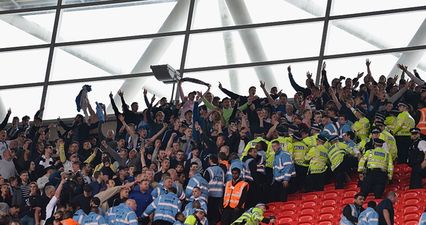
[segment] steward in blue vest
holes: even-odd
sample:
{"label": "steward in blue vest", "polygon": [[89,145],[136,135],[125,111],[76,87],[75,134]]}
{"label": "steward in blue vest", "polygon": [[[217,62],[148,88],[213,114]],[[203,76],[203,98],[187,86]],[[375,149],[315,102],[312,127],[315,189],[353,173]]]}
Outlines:
{"label": "steward in blue vest", "polygon": [[364,209],[362,208],[365,198],[366,197],[359,193],[354,196],[354,202],[353,204],[349,204],[344,207],[340,222],[340,225],[356,225],[358,222],[358,218],[360,214]]}
{"label": "steward in blue vest", "polygon": [[144,217],[148,217],[150,214],[154,213],[153,223],[154,222],[155,222],[159,224],[164,223],[168,223],[173,224],[175,221],[175,215],[180,211],[181,205],[181,204],[178,198],[175,193],[176,193],[176,188],[172,187],[167,194],[162,195],[155,199],[147,208],[143,214]]}
{"label": "steward in blue vest", "polygon": [[107,225],[107,223],[105,219],[101,214],[100,209],[99,211],[100,199],[96,197],[94,197],[93,199],[92,197],[90,204],[91,208],[91,212],[88,215],[84,216],[82,223],[81,221],[80,224],[83,225]]}
{"label": "steward in blue vest", "polygon": [[217,164],[219,163],[217,155],[210,155],[208,161],[210,166],[205,170],[204,175],[205,180],[208,182],[208,206],[209,212],[207,215],[207,217],[209,224],[216,224],[220,219],[220,212],[222,204],[224,192],[225,178],[225,174],[222,168]]}

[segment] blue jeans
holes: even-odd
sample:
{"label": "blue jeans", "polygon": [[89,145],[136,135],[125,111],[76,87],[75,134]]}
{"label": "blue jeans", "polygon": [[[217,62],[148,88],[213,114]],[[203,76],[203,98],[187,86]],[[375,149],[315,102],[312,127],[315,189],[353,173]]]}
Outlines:
{"label": "blue jeans", "polygon": [[27,215],[25,215],[21,220],[21,225],[35,225],[35,220],[34,218]]}

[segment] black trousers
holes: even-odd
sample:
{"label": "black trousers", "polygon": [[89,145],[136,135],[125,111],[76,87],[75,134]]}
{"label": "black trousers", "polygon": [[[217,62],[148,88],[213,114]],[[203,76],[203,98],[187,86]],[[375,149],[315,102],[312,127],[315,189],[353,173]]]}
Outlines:
{"label": "black trousers", "polygon": [[413,167],[412,168],[410,179],[410,189],[412,189],[423,188],[422,181],[423,178],[426,177],[426,169],[423,169],[419,166],[421,165],[417,165]]}
{"label": "black trousers", "polygon": [[221,211],[223,202],[223,198],[208,197],[208,212],[207,217],[209,224],[217,224],[218,220],[219,222],[221,218]]}
{"label": "black trousers", "polygon": [[346,171],[347,173],[346,169],[345,160],[333,171],[335,178],[335,189],[344,189],[346,181]]}
{"label": "black trousers", "polygon": [[221,225],[229,225],[240,217],[244,211],[241,209],[233,209],[229,207],[225,208],[224,207],[223,211],[221,223]]}
{"label": "black trousers", "polygon": [[247,182],[249,183],[248,197],[244,207],[245,207],[246,210],[250,208],[255,206],[258,202],[257,203],[258,199],[256,195],[259,194],[259,189],[256,181],[251,181]]}
{"label": "black trousers", "polygon": [[295,164],[296,177],[292,178],[294,179],[294,185],[292,188],[291,192],[294,193],[292,192],[302,191],[306,189],[306,182],[305,182],[308,170],[308,167],[304,166],[297,165]]}
{"label": "black trousers", "polygon": [[308,174],[306,178],[306,192],[319,191],[323,191],[324,189],[324,173],[320,173],[316,174]]}
{"label": "black trousers", "polygon": [[397,152],[398,158],[397,160],[398,164],[407,163],[408,155],[408,150],[411,144],[411,141],[410,136],[395,136],[397,147]]}
{"label": "black trousers", "polygon": [[272,185],[272,197],[271,202],[275,202],[279,201],[283,202],[287,201],[288,189],[289,188],[284,188],[283,183],[274,181],[274,182]]}
{"label": "black trousers", "polygon": [[361,192],[366,196],[373,191],[375,198],[381,198],[384,192],[386,183],[387,183],[387,173],[378,169],[374,169],[372,170],[368,170],[364,179],[361,185]]}

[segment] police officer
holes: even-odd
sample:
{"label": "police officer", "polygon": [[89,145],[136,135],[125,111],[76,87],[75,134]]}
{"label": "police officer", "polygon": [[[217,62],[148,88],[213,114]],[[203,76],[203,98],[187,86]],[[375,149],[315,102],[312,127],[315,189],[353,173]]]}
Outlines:
{"label": "police officer", "polygon": [[328,157],[327,152],[328,154],[328,149],[324,145],[327,141],[326,137],[320,134],[317,139],[317,145],[311,148],[304,158],[309,162],[308,174],[306,180],[306,186],[307,192],[314,191],[323,191],[324,187],[324,173],[326,172],[327,168]]}
{"label": "police officer", "polygon": [[218,157],[215,155],[209,155],[209,167],[205,170],[204,175],[205,180],[208,182],[208,206],[209,212],[207,216],[209,224],[215,224],[219,221],[220,217],[220,207],[222,204],[224,188],[225,176],[223,169],[218,165]]}
{"label": "police officer", "polygon": [[378,225],[379,216],[377,212],[375,210],[376,205],[377,205],[375,201],[369,201],[367,205],[367,209],[366,209],[362,212],[360,214],[358,218],[358,225]]}
{"label": "police officer", "polygon": [[108,223],[111,225],[138,225],[138,222],[136,212],[135,214],[136,208],[136,201],[132,199],[128,199],[125,203],[120,203],[119,205],[112,208],[110,210],[108,213]]}
{"label": "police officer", "polygon": [[392,156],[392,160],[395,161],[397,157],[397,153],[398,151],[395,138],[391,133],[387,130],[383,121],[379,120],[380,121],[376,121],[375,124],[376,128],[380,129],[381,133],[379,138],[383,139],[386,143],[386,147],[388,151],[391,155]]}
{"label": "police officer", "polygon": [[366,117],[366,113],[364,109],[360,107],[355,108],[353,111],[358,120],[352,125],[352,129],[355,133],[358,139],[361,140],[365,139],[368,137],[368,133],[370,126],[370,124],[368,118]]}
{"label": "police officer", "polygon": [[143,214],[144,217],[147,217],[154,212],[153,225],[172,225],[175,221],[175,216],[180,210],[181,204],[176,194],[176,190],[173,186],[167,194],[161,195],[152,202],[146,209]]}
{"label": "police officer", "polygon": [[83,225],[106,225],[107,223],[105,219],[101,214],[100,209],[99,211],[100,199],[96,197],[95,197],[91,199],[90,204],[91,208],[91,212],[86,216],[85,216],[83,220],[80,224]]}
{"label": "police officer", "polygon": [[294,188],[295,186],[296,190],[296,191],[305,189],[304,185],[305,183],[305,179],[308,171],[309,163],[305,160],[305,156],[309,149],[306,145],[302,140],[303,140],[299,132],[295,132],[297,133],[292,134],[293,141],[292,146],[293,147],[289,148],[289,152],[292,156],[295,166],[296,175],[297,175],[294,180],[295,182]]}
{"label": "police officer", "polygon": [[354,202],[355,203],[346,205],[343,209],[341,218],[340,223],[340,225],[356,225],[358,222],[358,218],[360,214],[364,209],[362,208],[363,202],[364,204],[365,196],[361,193],[359,193],[354,196]]}
{"label": "police officer", "polygon": [[249,187],[248,183],[243,180],[241,176],[241,170],[236,167],[232,169],[232,180],[228,181],[225,186],[225,190],[223,202],[223,212],[221,224],[224,225],[229,225],[239,217],[243,212],[244,206],[247,200]]}
{"label": "police officer", "polygon": [[426,176],[426,141],[421,139],[421,130],[418,128],[414,128],[410,130],[412,143],[409,149],[409,164],[412,169],[411,173],[410,182],[410,189],[422,188],[422,178]]}
{"label": "police officer", "polygon": [[345,185],[347,172],[349,171],[350,167],[350,161],[351,157],[348,156],[355,153],[350,149],[343,143],[339,141],[339,137],[336,135],[329,139],[330,145],[329,150],[327,155],[331,165],[330,166],[331,171],[333,172],[336,180],[335,187],[337,189],[343,189]]}
{"label": "police officer", "polygon": [[237,220],[232,223],[232,225],[258,225],[261,223],[267,224],[272,223],[276,222],[275,221],[274,217],[270,217],[266,218],[263,215],[266,210],[266,206],[264,203],[260,203],[255,206],[256,207],[251,208],[241,215]]}
{"label": "police officer", "polygon": [[410,145],[410,129],[414,128],[415,126],[415,122],[412,116],[409,114],[408,109],[409,111],[409,107],[406,103],[402,102],[401,101],[398,105],[399,112],[400,112],[397,117],[394,128],[392,131],[395,136],[398,152],[398,163],[407,163],[408,153],[408,149]]}
{"label": "police officer", "polygon": [[272,197],[271,201],[287,201],[287,195],[290,181],[291,177],[295,176],[296,174],[293,162],[290,154],[282,149],[280,143],[277,141],[272,141],[272,148],[275,153],[273,164],[273,174],[272,193]]}
{"label": "police officer", "polygon": [[[385,186],[387,182],[387,177],[390,181],[392,179],[393,169],[393,164],[392,159],[390,155],[386,150],[382,148],[384,141],[378,138],[374,139],[375,147],[374,149],[366,151],[363,156],[360,160],[358,166],[358,172],[360,172],[360,179],[362,182],[361,187],[361,191],[364,195],[368,195],[370,192],[374,192],[375,198],[381,198],[385,189]],[[364,176],[365,167],[367,168],[366,175]]]}

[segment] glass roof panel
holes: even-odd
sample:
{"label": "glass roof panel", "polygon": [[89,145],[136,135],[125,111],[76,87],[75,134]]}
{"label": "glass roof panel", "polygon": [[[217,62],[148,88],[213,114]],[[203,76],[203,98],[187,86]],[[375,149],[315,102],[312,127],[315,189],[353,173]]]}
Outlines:
{"label": "glass roof panel", "polygon": [[[321,40],[322,22],[311,23],[281,26],[277,26],[254,29],[246,29],[235,31],[215,32],[191,35],[190,38],[186,67],[190,67],[209,66],[251,62],[294,58],[307,57],[318,55]],[[246,50],[245,44],[251,48],[255,46],[261,49],[265,52],[266,58],[255,56],[249,56]],[[254,35],[258,35],[259,43],[254,43],[250,45],[251,41],[257,38],[250,38]],[[241,35],[248,36],[248,39],[243,40]],[[306,35],[306,30],[310,31],[309,35]]]}
{"label": "glass roof panel", "polygon": [[26,83],[43,82],[45,78],[49,49],[45,48],[46,49],[24,50],[8,52],[0,52],[0,63],[1,85],[23,84]]}
{"label": "glass roof panel", "polygon": [[[247,9],[252,23],[260,23],[280,21],[293,20],[324,16],[327,0],[314,0],[318,10],[317,14],[314,15],[286,1],[280,0],[268,0],[268,2],[256,0],[244,0],[243,2]],[[219,0],[215,1],[207,0],[196,0],[196,6],[195,8],[192,26],[193,29],[207,28],[236,25],[240,25],[243,23],[238,23],[233,20],[225,0]],[[240,0],[231,0],[234,1],[242,1]]]}
{"label": "glass roof panel", "polygon": [[393,9],[412,7],[419,6],[425,6],[425,0],[412,0],[408,1],[404,0],[391,0],[393,1],[385,0],[373,0],[375,1],[367,0],[359,0],[355,1],[339,0],[332,0],[332,4],[333,2],[331,14],[336,15],[356,13],[375,11]]}
{"label": "glass roof panel", "polygon": [[[414,35],[418,30],[421,24],[426,17],[426,11],[419,12],[402,13],[386,15],[362,17],[351,19],[336,20],[330,21],[329,31],[327,37],[326,54],[337,54],[351,52],[359,52],[368,50],[383,49],[401,47],[406,47]],[[387,27],[383,24],[393,24]],[[426,43],[426,37],[425,39],[424,43]]]}
{"label": "glass roof panel", "polygon": [[[0,110],[6,110],[11,108],[12,112],[12,116],[17,116],[21,118],[26,115],[30,116],[33,120],[33,116],[40,107],[41,98],[43,86],[38,87],[20,88],[0,90]],[[0,119],[3,120],[3,117]],[[11,122],[11,119],[8,121]]]}
{"label": "glass roof panel", "polygon": [[132,71],[136,64],[150,44],[154,42],[163,43],[163,46],[168,46],[164,49],[160,50],[163,54],[159,54],[159,58],[154,60],[152,64],[169,64],[179,69],[183,45],[183,36],[171,36],[169,37],[150,39],[143,39],[126,41],[99,43],[101,44],[91,44],[60,47],[55,53],[53,66],[51,80],[75,79],[80,78],[108,76],[121,74],[125,74],[145,72],[151,72],[149,66],[137,71]]}
{"label": "glass roof panel", "polygon": [[25,9],[32,8],[42,7],[55,6],[57,5],[57,0],[4,0],[0,1],[0,11],[7,10]]}
{"label": "glass roof panel", "polygon": [[[55,16],[54,11],[44,11],[40,14],[28,15],[23,13],[9,14],[0,15],[0,30],[2,34],[0,37],[0,48],[31,45],[44,44],[50,43],[51,38],[51,34],[47,35],[52,32],[54,16]],[[45,34],[43,39],[39,38],[42,34],[43,31]],[[39,36],[33,32],[38,31],[44,30],[38,33]]]}
{"label": "glass roof panel", "polygon": [[[58,42],[73,41],[92,39],[106,38],[137,35],[155,33],[159,32],[160,28],[173,9],[178,4],[174,1],[161,1],[157,3],[146,4],[142,1],[140,2],[135,2],[119,4],[78,8],[68,8],[63,10],[61,18],[61,22],[58,37]],[[186,23],[186,18],[188,14],[188,5],[183,2],[182,18],[172,21],[170,26],[163,27],[162,32],[167,32],[184,30]]]}

